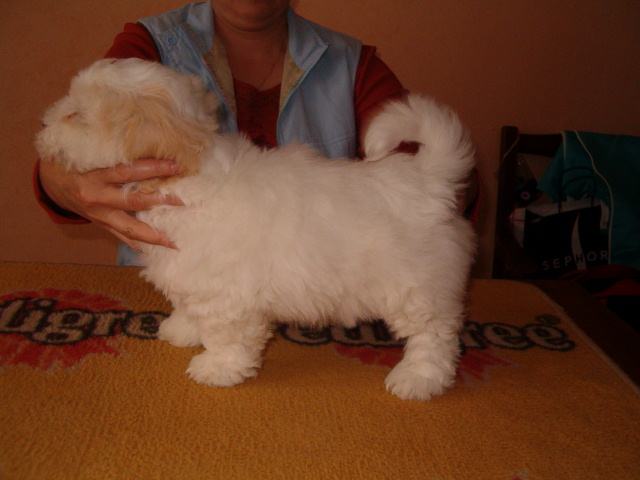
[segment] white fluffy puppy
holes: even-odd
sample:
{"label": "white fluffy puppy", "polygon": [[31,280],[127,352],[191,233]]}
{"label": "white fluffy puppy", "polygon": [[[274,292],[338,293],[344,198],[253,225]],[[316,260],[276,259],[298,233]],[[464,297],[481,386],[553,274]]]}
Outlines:
{"label": "white fluffy puppy", "polygon": [[[316,326],[335,321],[352,328],[360,320],[383,318],[392,332],[406,340],[404,357],[385,379],[388,390],[404,399],[429,399],[453,384],[459,351],[458,332],[463,320],[465,291],[474,249],[473,229],[456,213],[456,196],[473,164],[470,142],[455,114],[420,96],[410,96],[407,101],[389,104],[372,122],[364,142],[365,161],[327,160],[305,145],[291,145],[265,152],[240,135],[219,135],[215,112],[218,105],[212,95],[205,92],[200,81],[153,62],[100,60],[73,79],[69,94],[48,110],[36,143],[41,157],[78,171],[107,167],[144,157],[175,158],[185,166],[185,176],[172,181],[147,183],[139,188],[177,195],[186,206],[160,206],[138,214],[138,218],[165,233],[179,249],[145,246],[143,275],[160,289],[174,305],[174,313],[160,325],[159,337],[177,346],[205,346],[205,351],[193,358],[187,371],[193,380],[212,386],[232,386],[256,375],[273,320]],[[422,144],[416,155],[393,152],[403,140]]]}

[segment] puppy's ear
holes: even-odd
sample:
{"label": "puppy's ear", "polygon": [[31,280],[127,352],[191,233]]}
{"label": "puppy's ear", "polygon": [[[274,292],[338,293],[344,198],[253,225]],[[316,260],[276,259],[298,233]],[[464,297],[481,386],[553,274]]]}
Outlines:
{"label": "puppy's ear", "polygon": [[[111,107],[117,109],[119,117],[123,120],[118,129],[123,139],[123,148],[125,157],[131,160],[142,158],[162,158],[175,160],[181,167],[181,176],[193,175],[198,172],[198,155],[210,142],[211,132],[193,119],[181,113],[174,105],[172,97],[163,88],[144,95],[125,95],[117,100],[118,105]],[[146,181],[140,184],[140,190],[153,191],[169,179]]]}

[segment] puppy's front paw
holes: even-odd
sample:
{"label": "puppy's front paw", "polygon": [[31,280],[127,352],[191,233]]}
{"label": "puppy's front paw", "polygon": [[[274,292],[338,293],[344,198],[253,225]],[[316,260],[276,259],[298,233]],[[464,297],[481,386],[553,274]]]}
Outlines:
{"label": "puppy's front paw", "polygon": [[158,334],[158,339],[165,341],[177,347],[196,347],[201,345],[201,340],[199,331],[195,322],[190,321],[185,317],[175,311],[171,316],[162,322],[159,327]]}
{"label": "puppy's front paw", "polygon": [[[416,368],[409,365],[403,365],[401,361],[390,373],[385,380],[386,388],[395,395],[406,400],[417,400],[426,401],[433,397],[441,394],[454,383],[455,378],[454,374],[447,373],[437,367],[425,369],[421,372]],[[424,370],[429,371],[426,375]]]}
{"label": "puppy's front paw", "polygon": [[258,361],[252,362],[240,355],[231,354],[227,355],[222,352],[215,352],[206,351],[194,357],[191,361],[189,367],[186,372],[192,380],[209,386],[228,387],[242,383],[245,379],[257,376]]}

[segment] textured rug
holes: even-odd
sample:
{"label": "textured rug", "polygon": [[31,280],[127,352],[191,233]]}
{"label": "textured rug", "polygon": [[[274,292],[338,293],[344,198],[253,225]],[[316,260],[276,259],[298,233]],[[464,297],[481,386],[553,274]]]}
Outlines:
{"label": "textured rug", "polygon": [[149,285],[141,280],[136,268],[0,263],[0,479],[327,479],[640,479],[640,398],[638,391],[553,302],[532,286],[511,281],[477,280],[472,285],[457,386],[428,403],[401,401],[384,390],[383,380],[402,353],[402,347],[380,323],[366,324],[357,329],[327,328],[318,332],[282,326],[268,348],[260,376],[237,387],[218,389],[195,384],[184,375],[189,359],[200,350],[176,348],[155,339],[159,322],[170,313],[170,305]]}

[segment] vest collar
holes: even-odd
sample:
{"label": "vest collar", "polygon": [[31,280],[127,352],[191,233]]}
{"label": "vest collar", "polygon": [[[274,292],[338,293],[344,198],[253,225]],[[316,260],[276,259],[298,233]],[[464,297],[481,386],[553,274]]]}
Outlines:
{"label": "vest collar", "polygon": [[[290,95],[327,50],[329,44],[323,41],[313,28],[311,23],[297,15],[290,6],[287,13],[288,31],[288,49],[285,55],[284,67],[280,97],[280,110],[282,111]],[[203,57],[216,80],[220,90],[235,118],[237,118],[237,111],[233,85],[233,80],[228,63],[226,51],[223,45],[215,35],[213,16],[211,16],[211,46],[209,50]]]}
{"label": "vest collar", "polygon": [[322,40],[314,28],[312,23],[303,19],[295,13],[291,7],[289,7],[287,20],[288,22],[289,44],[289,52],[292,59],[299,68],[306,72],[311,70],[327,49],[330,46]]}

